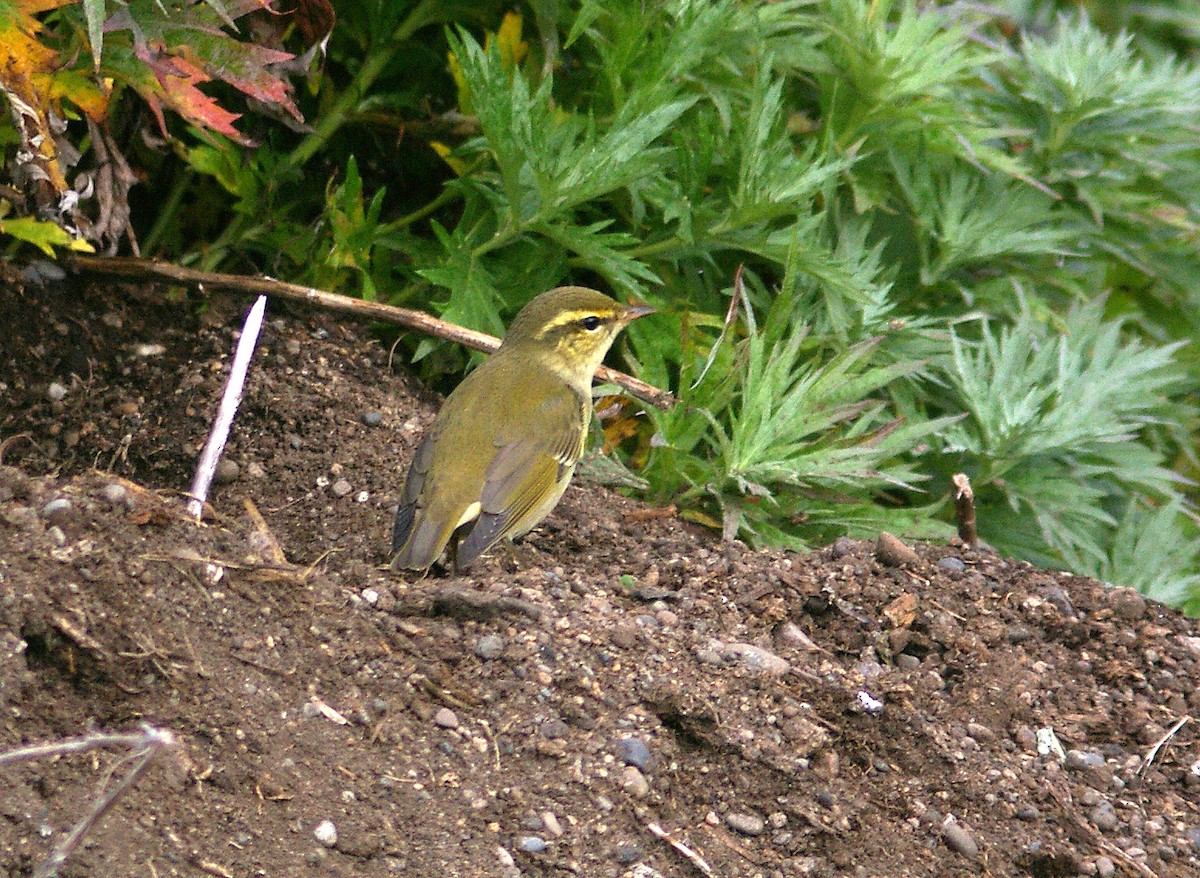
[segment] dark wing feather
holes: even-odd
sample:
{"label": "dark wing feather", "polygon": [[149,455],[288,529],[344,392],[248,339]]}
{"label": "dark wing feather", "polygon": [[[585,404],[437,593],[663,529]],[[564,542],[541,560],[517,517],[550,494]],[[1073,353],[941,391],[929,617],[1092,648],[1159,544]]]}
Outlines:
{"label": "dark wing feather", "polygon": [[[422,569],[429,566],[437,558],[430,558],[427,563],[413,565],[414,561],[421,561],[430,551],[428,544],[431,538],[436,538],[436,533],[428,534],[429,528],[417,527],[417,533],[413,534],[413,526],[417,518],[418,502],[431,463],[436,435],[434,430],[429,430],[416,450],[407,474],[403,494],[397,511],[393,529],[392,551],[395,556],[392,563],[393,569],[413,568]],[[418,541],[414,536],[422,536]],[[442,546],[438,546],[439,554]]]}

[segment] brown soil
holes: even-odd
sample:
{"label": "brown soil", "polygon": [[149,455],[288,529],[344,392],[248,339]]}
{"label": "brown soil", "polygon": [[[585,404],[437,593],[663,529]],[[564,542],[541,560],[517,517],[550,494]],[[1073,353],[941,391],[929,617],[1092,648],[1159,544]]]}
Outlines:
{"label": "brown soil", "polygon": [[[1187,722],[1157,751],[1151,749],[1182,717],[1200,717],[1198,624],[1135,594],[959,546],[919,546],[909,562],[847,540],[809,556],[747,551],[598,487],[575,485],[545,525],[464,577],[401,581],[384,568],[389,519],[404,465],[436,401],[387,368],[388,354],[363,329],[273,306],[227,455],[240,471],[214,494],[215,516],[201,529],[181,517],[181,499],[224,381],[243,303],[217,301],[206,310],[165,290],[76,284],[25,289],[10,270],[0,285],[0,440],[0,749],[153,723],[179,740],[117,803],[62,867],[62,876],[696,876],[702,867],[650,830],[657,824],[721,876],[1008,876],[1200,874],[1200,721]],[[98,789],[128,772],[128,753],[116,748],[0,768],[0,876],[29,876],[85,812]],[[1037,731],[1051,728],[1069,756],[1038,755]],[[337,832],[322,845],[313,830],[328,819]]]}

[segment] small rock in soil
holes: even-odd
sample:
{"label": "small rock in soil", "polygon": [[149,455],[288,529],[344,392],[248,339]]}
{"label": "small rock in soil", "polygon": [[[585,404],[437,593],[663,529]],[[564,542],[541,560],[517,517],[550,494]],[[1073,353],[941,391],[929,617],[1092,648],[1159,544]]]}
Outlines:
{"label": "small rock in soil", "polygon": [[459,727],[459,720],[455,713],[448,708],[442,707],[434,714],[433,721],[437,726],[449,729],[453,729]]}
{"label": "small rock in soil", "polygon": [[638,862],[642,856],[642,852],[638,845],[630,843],[618,845],[613,852],[613,857],[618,864],[625,865],[632,865]]}
{"label": "small rock in soil", "polygon": [[623,763],[633,766],[644,772],[648,770],[653,759],[652,753],[647,745],[642,739],[635,737],[626,737],[619,741],[618,747]]}
{"label": "small rock in soil", "polygon": [[562,720],[558,718],[552,718],[540,724],[539,729],[542,736],[547,739],[552,740],[560,739],[566,736],[569,730],[567,724]]}
{"label": "small rock in soil", "polygon": [[535,854],[544,852],[547,847],[547,842],[538,836],[525,836],[520,838],[519,843],[520,849],[526,852]]}
{"label": "small rock in soil", "polygon": [[47,395],[50,400],[55,402],[62,401],[67,395],[67,388],[59,382],[51,382],[47,389]]}
{"label": "small rock in soil", "polygon": [[1108,832],[1117,828],[1120,824],[1120,820],[1113,807],[1109,802],[1103,801],[1092,809],[1089,815],[1089,819],[1102,831]]}
{"label": "small rock in soil", "polygon": [[1147,608],[1145,598],[1135,590],[1125,587],[1116,587],[1111,589],[1107,596],[1109,605],[1112,609],[1115,615],[1128,621],[1138,621],[1145,616]]}
{"label": "small rock in soil", "polygon": [[70,517],[74,507],[70,500],[66,498],[56,498],[45,504],[41,510],[41,514],[44,519],[56,523],[61,523],[67,521]]}
{"label": "small rock in soil", "polygon": [[914,563],[919,559],[914,550],[889,532],[884,531],[880,533],[875,549],[876,558],[886,566],[896,567]]}
{"label": "small rock in soil", "polygon": [[380,425],[383,419],[382,413],[378,411],[369,411],[362,413],[361,418],[362,423],[369,427],[376,427]]}
{"label": "small rock in soil", "polygon": [[780,676],[790,671],[791,666],[786,660],[765,649],[752,644],[735,642],[723,644],[718,652],[725,661],[739,664],[748,671],[769,676]]}
{"label": "small rock in soil", "polygon": [[110,483],[101,490],[101,497],[107,502],[115,506],[126,503],[128,496],[128,492],[122,485],[114,483]]}
{"label": "small rock in soil", "polygon": [[943,569],[955,572],[961,572],[965,571],[965,564],[960,558],[949,556],[941,558],[938,562],[938,566]]}
{"label": "small rock in soil", "polygon": [[350,483],[345,479],[338,479],[332,485],[331,490],[337,497],[343,497],[351,493],[353,489]]}
{"label": "small rock in soil", "polygon": [[328,848],[332,848],[337,845],[338,835],[335,824],[329,820],[323,820],[313,829],[313,835],[320,844]]}
{"label": "small rock in soil", "polygon": [[942,830],[943,837],[948,847],[965,857],[975,859],[979,854],[978,844],[973,838],[963,827],[956,823],[948,823]]}
{"label": "small rock in soil", "polygon": [[502,655],[506,645],[506,641],[502,636],[493,633],[481,636],[477,641],[475,647],[475,653],[477,657],[486,661],[494,660]]}
{"label": "small rock in soil", "polygon": [[762,834],[765,828],[765,821],[760,817],[753,814],[737,812],[730,812],[725,815],[724,819],[727,826],[737,832],[747,836],[757,836]]}
{"label": "small rock in soil", "polygon": [[1114,862],[1109,858],[1105,856],[1098,857],[1094,864],[1096,871],[1097,878],[1111,878],[1115,875],[1116,869]]}
{"label": "small rock in soil", "polygon": [[240,472],[240,468],[237,463],[227,458],[222,458],[218,463],[214,473],[213,480],[215,484],[222,485],[230,484],[234,482],[239,478]]}
{"label": "small rock in soil", "polygon": [[628,765],[623,770],[621,777],[621,785],[628,793],[636,798],[643,798],[649,794],[650,788],[645,776],[635,766]]}

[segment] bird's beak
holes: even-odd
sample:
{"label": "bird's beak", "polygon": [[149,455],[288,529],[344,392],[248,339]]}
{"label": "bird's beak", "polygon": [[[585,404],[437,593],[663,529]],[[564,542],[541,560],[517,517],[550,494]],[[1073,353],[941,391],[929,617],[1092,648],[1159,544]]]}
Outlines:
{"label": "bird's beak", "polygon": [[656,309],[643,303],[636,303],[628,305],[621,311],[618,319],[622,325],[627,324],[639,318],[655,313]]}

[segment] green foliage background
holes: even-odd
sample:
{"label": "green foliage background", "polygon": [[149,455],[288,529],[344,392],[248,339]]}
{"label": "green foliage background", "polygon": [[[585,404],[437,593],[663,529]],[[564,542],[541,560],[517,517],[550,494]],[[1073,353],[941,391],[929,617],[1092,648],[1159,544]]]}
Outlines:
{"label": "green foliage background", "polygon": [[[648,411],[654,439],[635,454],[652,500],[678,502],[691,515],[753,542],[802,546],[845,533],[948,537],[954,530],[949,475],[966,471],[976,490],[980,535],[1003,552],[1127,585],[1200,614],[1200,544],[1196,512],[1200,207],[1200,4],[1179,2],[931,4],[883,0],[651,0],[533,0],[523,3],[341,1],[326,64],[302,97],[309,135],[266,121],[242,120],[263,146],[250,151],[213,135],[181,130],[173,152],[133,155],[150,179],[135,209],[144,252],[209,267],[256,272],[411,306],[493,333],[533,294],[565,281],[591,284],[661,306],[661,313],[631,326],[622,356],[641,377],[683,396],[672,412]],[[456,376],[467,362],[463,352],[428,340],[402,340],[428,378]],[[735,268],[745,263],[747,296],[738,323],[724,327]]]}

